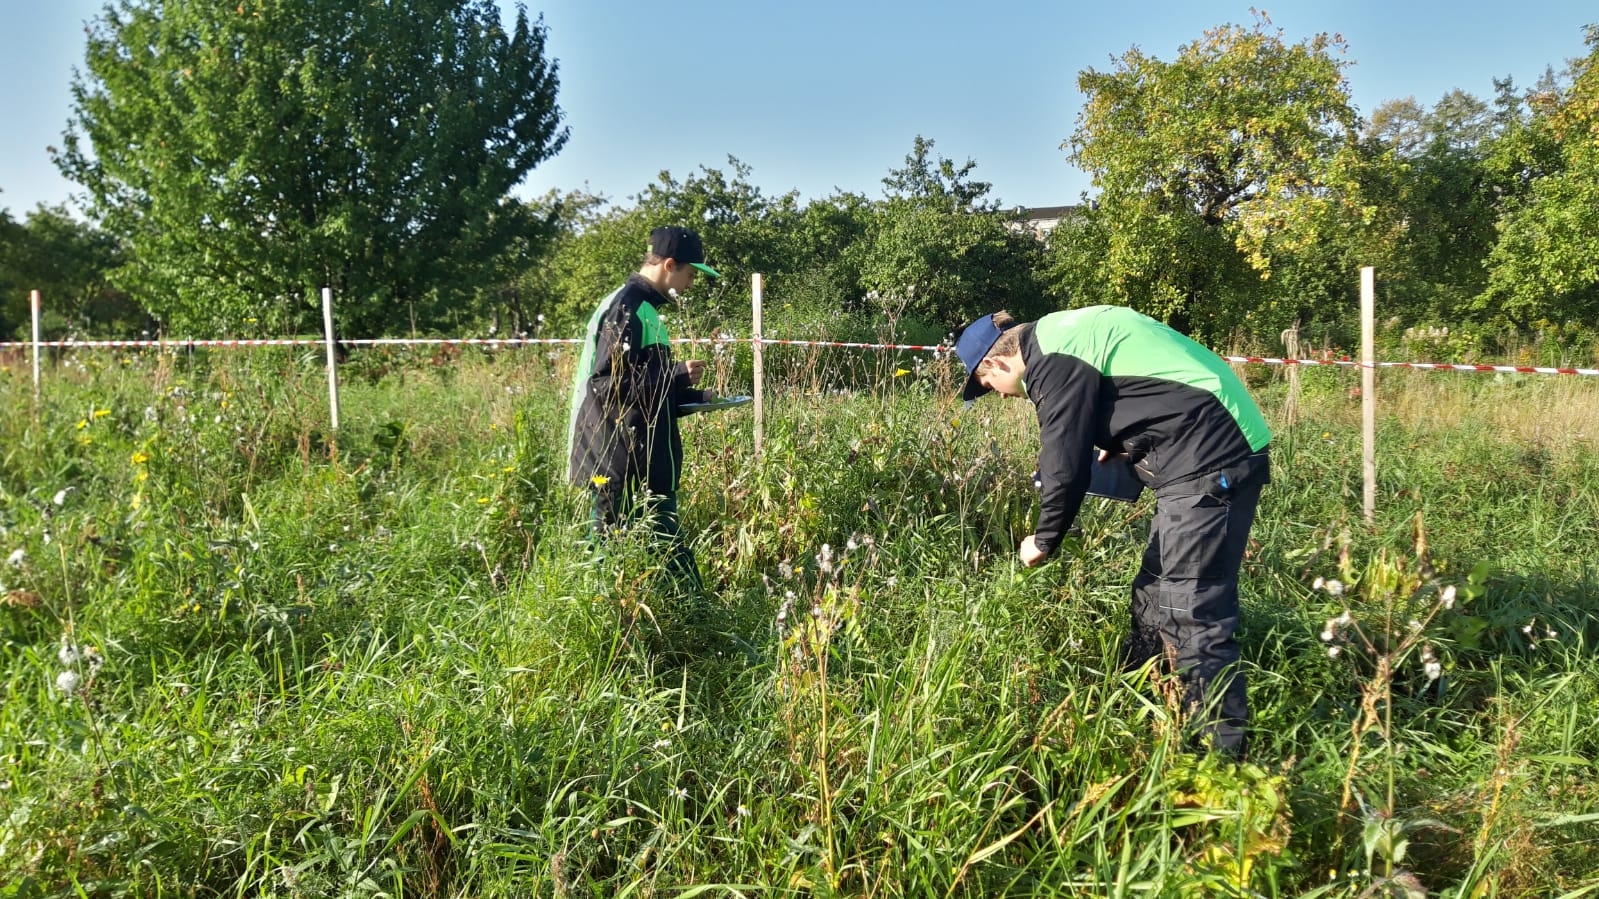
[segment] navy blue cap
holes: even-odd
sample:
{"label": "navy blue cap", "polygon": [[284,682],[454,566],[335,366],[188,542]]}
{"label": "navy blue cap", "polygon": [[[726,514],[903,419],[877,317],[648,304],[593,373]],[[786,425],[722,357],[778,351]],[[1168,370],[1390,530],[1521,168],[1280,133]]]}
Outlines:
{"label": "navy blue cap", "polygon": [[962,400],[971,401],[989,392],[990,388],[981,385],[976,378],[976,369],[1004,331],[994,323],[993,314],[980,317],[963,328],[957,335],[955,343],[955,352],[959,356],[968,372],[968,377],[962,392]]}

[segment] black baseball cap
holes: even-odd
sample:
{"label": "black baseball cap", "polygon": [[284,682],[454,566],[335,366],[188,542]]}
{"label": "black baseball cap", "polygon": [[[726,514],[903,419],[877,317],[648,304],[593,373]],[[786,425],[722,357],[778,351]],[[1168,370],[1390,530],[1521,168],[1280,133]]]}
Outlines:
{"label": "black baseball cap", "polygon": [[664,259],[672,259],[679,263],[686,263],[712,277],[720,277],[720,273],[706,265],[703,244],[698,234],[691,230],[678,226],[663,226],[655,229],[651,232],[648,251]]}

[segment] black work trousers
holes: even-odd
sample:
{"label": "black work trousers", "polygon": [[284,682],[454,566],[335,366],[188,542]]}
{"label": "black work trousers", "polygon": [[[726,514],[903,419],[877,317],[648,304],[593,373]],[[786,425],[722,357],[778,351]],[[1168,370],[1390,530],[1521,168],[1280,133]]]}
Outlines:
{"label": "black work trousers", "polygon": [[1245,677],[1238,665],[1240,652],[1234,636],[1240,620],[1238,584],[1239,573],[1263,483],[1225,490],[1212,481],[1200,484],[1200,492],[1159,491],[1149,541],[1132,592],[1132,628],[1123,646],[1123,662],[1132,671],[1154,659],[1164,659],[1181,678],[1194,736],[1202,743],[1208,736],[1212,749],[1240,758],[1245,750],[1248,715]]}
{"label": "black work trousers", "polygon": [[597,540],[617,530],[644,523],[650,530],[651,536],[665,559],[665,568],[677,590],[691,599],[698,599],[704,591],[704,583],[692,549],[681,529],[676,493],[654,494],[592,489],[591,539]]}

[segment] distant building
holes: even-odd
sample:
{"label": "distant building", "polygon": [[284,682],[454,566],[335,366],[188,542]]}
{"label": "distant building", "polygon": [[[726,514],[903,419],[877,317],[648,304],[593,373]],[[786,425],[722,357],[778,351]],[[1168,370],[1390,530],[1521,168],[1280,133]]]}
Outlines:
{"label": "distant building", "polygon": [[1010,226],[1019,231],[1029,231],[1041,240],[1046,238],[1058,227],[1062,220],[1075,214],[1081,207],[1073,205],[1029,208],[1017,207],[1016,218]]}

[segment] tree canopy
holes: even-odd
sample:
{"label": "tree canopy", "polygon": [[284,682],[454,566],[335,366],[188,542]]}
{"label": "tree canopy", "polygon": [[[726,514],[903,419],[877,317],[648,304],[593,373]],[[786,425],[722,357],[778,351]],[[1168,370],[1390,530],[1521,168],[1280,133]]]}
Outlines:
{"label": "tree canopy", "polygon": [[1072,295],[1128,304],[1206,337],[1224,338],[1256,304],[1259,296],[1242,295],[1269,277],[1276,259],[1312,245],[1335,222],[1347,225],[1355,183],[1353,147],[1357,121],[1342,74],[1343,39],[1323,34],[1292,44],[1260,13],[1254,27],[1221,26],[1179,49],[1176,59],[1167,63],[1134,47],[1116,60],[1110,71],[1084,70],[1078,83],[1088,100],[1066,145],[1073,161],[1090,173],[1099,189],[1098,206],[1080,227],[1097,250],[1090,256],[1067,255],[1058,269]]}
{"label": "tree canopy", "polygon": [[244,0],[238,4],[183,0],[119,0],[91,24],[84,68],[74,79],[75,114],[56,162],[65,174],[88,189],[92,213],[131,248],[117,280],[171,327],[218,331],[260,326],[292,329],[317,287],[332,286],[341,294],[341,325],[350,332],[377,332],[401,317],[436,324],[467,304],[497,275],[500,255],[542,227],[508,192],[534,167],[560,149],[567,137],[556,102],[557,66],[545,53],[545,26],[519,9],[508,31],[493,0],[416,0],[404,4],[341,0]]}

